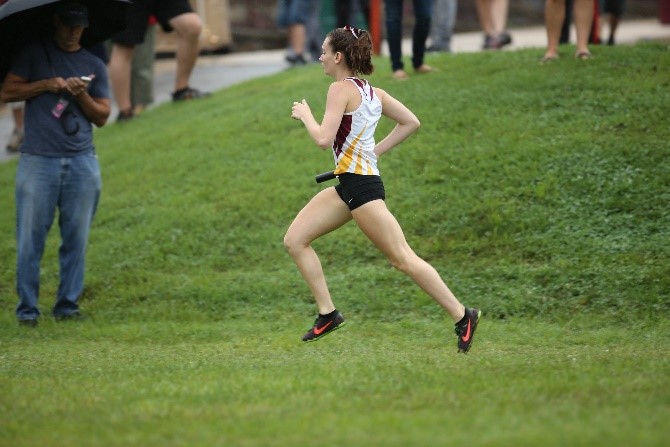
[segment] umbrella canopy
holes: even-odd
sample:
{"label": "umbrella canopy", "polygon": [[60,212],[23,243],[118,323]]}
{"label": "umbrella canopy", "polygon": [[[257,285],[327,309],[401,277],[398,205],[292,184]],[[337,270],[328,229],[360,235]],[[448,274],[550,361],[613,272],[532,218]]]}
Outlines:
{"label": "umbrella canopy", "polygon": [[[4,79],[16,54],[26,43],[53,35],[53,17],[59,0],[0,0],[0,81]],[[106,40],[114,34],[125,29],[126,7],[130,4],[130,0],[75,0],[79,3],[87,5],[89,12],[89,25],[83,33],[81,41],[83,46],[87,47]]]}

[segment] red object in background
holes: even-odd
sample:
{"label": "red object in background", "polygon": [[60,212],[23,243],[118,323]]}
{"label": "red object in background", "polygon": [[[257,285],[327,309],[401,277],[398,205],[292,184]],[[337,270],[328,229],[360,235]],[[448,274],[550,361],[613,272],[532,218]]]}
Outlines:
{"label": "red object in background", "polygon": [[670,0],[658,0],[658,7],[659,21],[664,24],[670,24]]}
{"label": "red object in background", "polygon": [[370,22],[369,26],[370,28],[370,32],[373,44],[373,50],[374,54],[379,55],[381,51],[381,32],[380,28],[381,24],[380,22],[381,18],[380,13],[380,0],[371,0],[370,5]]}
{"label": "red object in background", "polygon": [[593,18],[590,37],[589,38],[589,43],[597,45],[601,43],[600,34],[599,11],[599,0],[594,0],[594,9]]}

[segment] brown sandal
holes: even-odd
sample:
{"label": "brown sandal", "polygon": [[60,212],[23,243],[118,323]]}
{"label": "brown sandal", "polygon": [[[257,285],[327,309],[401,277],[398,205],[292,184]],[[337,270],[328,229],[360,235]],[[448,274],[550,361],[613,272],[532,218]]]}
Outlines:
{"label": "brown sandal", "polygon": [[550,63],[557,60],[558,58],[558,56],[544,56],[539,62],[540,65],[542,65]]}

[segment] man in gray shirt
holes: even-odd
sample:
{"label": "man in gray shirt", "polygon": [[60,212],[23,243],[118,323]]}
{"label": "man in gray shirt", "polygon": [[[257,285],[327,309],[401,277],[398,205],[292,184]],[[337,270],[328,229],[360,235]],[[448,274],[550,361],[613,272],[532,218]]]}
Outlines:
{"label": "man in gray shirt", "polygon": [[38,300],[41,261],[48,233],[58,208],[59,224],[62,241],[59,252],[60,272],[60,283],[52,313],[57,320],[80,317],[78,301],[83,290],[86,248],[90,229],[101,191],[100,171],[93,143],[93,124],[99,127],[105,125],[110,113],[109,87],[106,67],[100,59],[82,47],[80,41],[83,31],[88,25],[88,12],[85,6],[72,2],[63,2],[59,6],[54,18],[55,30],[53,39],[27,44],[16,57],[4,82],[0,96],[3,101],[8,102],[25,100],[25,137],[20,149],[21,154],[16,175],[17,243],[17,291],[19,298],[16,314],[20,324],[35,326],[39,317]]}

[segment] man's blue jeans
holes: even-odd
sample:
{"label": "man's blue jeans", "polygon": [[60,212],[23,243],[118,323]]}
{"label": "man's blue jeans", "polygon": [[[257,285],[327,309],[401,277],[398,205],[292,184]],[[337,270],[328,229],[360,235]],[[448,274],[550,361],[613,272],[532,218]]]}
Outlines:
{"label": "man's blue jeans", "polygon": [[[402,30],[403,0],[385,0],[386,30],[392,69],[394,71],[405,68],[402,59]],[[415,20],[412,37],[412,64],[415,69],[424,63],[425,48],[430,29],[432,0],[413,0],[413,4]]]}
{"label": "man's blue jeans", "polygon": [[99,166],[96,155],[92,152],[87,154],[61,158],[22,154],[19,161],[16,177],[17,241],[17,291],[19,298],[16,314],[19,320],[36,319],[40,314],[38,307],[40,276],[40,264],[43,254],[47,235],[54,220],[57,208],[61,240],[59,251],[60,282],[53,311],[54,316],[66,316],[78,312],[78,300],[83,289],[86,249],[90,228],[97,206],[101,190],[101,179]]}

